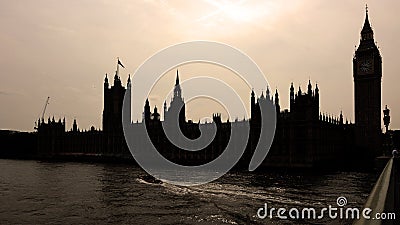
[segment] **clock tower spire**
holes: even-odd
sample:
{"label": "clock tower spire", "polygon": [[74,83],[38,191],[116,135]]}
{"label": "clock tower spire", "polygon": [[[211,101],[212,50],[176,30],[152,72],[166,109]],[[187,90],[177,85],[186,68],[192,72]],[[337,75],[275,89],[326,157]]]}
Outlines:
{"label": "clock tower spire", "polygon": [[363,28],[361,32],[361,39],[364,40],[373,40],[373,31],[370,24],[368,14],[368,7],[366,4],[366,14]]}
{"label": "clock tower spire", "polygon": [[378,48],[375,43],[374,38],[373,31],[369,21],[368,8],[366,6],[366,14],[364,24],[361,33],[360,43],[354,55],[353,62],[354,94],[355,111],[356,141],[357,149],[361,152],[357,152],[361,155],[372,159],[380,154],[381,144],[380,138],[381,136],[381,90],[382,68],[382,59]]}

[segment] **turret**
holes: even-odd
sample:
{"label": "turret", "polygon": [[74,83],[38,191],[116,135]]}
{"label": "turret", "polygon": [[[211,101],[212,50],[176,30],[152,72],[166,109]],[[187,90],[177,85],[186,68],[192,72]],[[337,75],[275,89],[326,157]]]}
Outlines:
{"label": "turret", "polygon": [[317,82],[316,85],[314,93],[314,99],[315,103],[319,105],[319,90]]}
{"label": "turret", "polygon": [[163,108],[163,112],[164,120],[165,120],[167,112],[167,104],[165,100],[164,102]]}
{"label": "turret", "polygon": [[341,110],[340,115],[339,121],[340,125],[343,125],[344,120],[343,122],[343,115]]}
{"label": "turret", "polygon": [[78,129],[76,119],[74,119],[73,124],[72,132],[73,131],[74,132],[78,132]]}
{"label": "turret", "polygon": [[253,89],[251,92],[251,105],[254,106],[255,104],[255,94]]}
{"label": "turret", "polygon": [[159,115],[156,105],[154,108],[154,111],[152,115],[153,116],[153,120],[158,121],[160,120],[160,113]]}
{"label": "turret", "polygon": [[308,85],[308,90],[307,94],[310,96],[312,96],[312,87],[310,79]]}
{"label": "turret", "polygon": [[294,100],[294,89],[293,82],[291,83],[290,92],[290,100]]}
{"label": "turret", "polygon": [[130,90],[131,86],[131,78],[129,73],[127,83],[127,88],[129,88]]}
{"label": "turret", "polygon": [[293,109],[294,100],[295,98],[293,82],[291,83],[290,92],[290,111],[294,110]]}
{"label": "turret", "polygon": [[148,122],[150,119],[151,113],[150,109],[150,105],[148,100],[147,98],[145,103],[144,110],[144,118],[145,122]]}
{"label": "turret", "polygon": [[107,73],[106,73],[104,81],[104,89],[108,89],[109,87],[109,83]]}
{"label": "turret", "polygon": [[251,112],[251,119],[253,119],[254,121],[255,115],[255,94],[253,89],[252,88],[251,95],[251,110],[250,108]]}
{"label": "turret", "polygon": [[261,95],[259,99],[259,102],[261,99],[261,101],[265,100],[265,97],[263,92],[262,90]]}
{"label": "turret", "polygon": [[123,98],[122,96],[123,100],[124,107],[123,108],[124,112],[123,122],[124,124],[128,124],[132,123],[131,112],[131,78],[129,73],[128,77],[127,82],[127,87],[125,92],[125,96]]}
{"label": "turret", "polygon": [[221,116],[221,114],[217,113],[215,114],[213,114],[213,122],[217,124],[217,125],[222,123]]}
{"label": "turret", "polygon": [[279,95],[277,90],[276,88],[275,99],[275,103],[277,115],[280,111],[280,110]]}

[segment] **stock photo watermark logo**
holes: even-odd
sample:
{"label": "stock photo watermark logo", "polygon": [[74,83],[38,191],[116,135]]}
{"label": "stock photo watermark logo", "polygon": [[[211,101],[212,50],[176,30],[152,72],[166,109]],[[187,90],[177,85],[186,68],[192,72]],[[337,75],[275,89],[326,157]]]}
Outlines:
{"label": "stock photo watermark logo", "polygon": [[[239,126],[232,122],[229,142],[223,152],[215,159],[202,165],[190,166],[180,165],[169,160],[159,153],[150,138],[146,123],[132,125],[130,121],[131,103],[133,107],[142,108],[153,87],[164,74],[176,67],[190,63],[208,63],[221,66],[233,72],[247,84],[249,89],[254,88],[264,89],[268,86],[268,82],[258,66],[251,58],[239,50],[228,45],[221,43],[206,41],[193,41],[178,44],[165,48],[149,58],[136,70],[133,77],[130,97],[128,91],[125,95],[123,106],[123,130],[128,147],[132,155],[140,166],[149,174],[168,183],[189,186],[207,183],[219,178],[230,170],[236,164],[245,152],[249,138],[250,126],[249,120],[243,121]],[[212,99],[222,104],[228,113],[228,118],[232,113],[232,109],[239,110],[239,115],[249,115],[245,106],[249,99],[243,100],[233,88],[222,80],[206,76],[200,76],[183,81],[180,85],[183,90],[190,90],[189,94],[185,94],[185,99],[189,101],[194,98],[203,97]],[[215,123],[212,129],[205,129],[199,124],[201,135],[196,140],[188,139],[179,128],[179,108],[171,116],[168,112],[168,119],[162,122],[162,128],[169,142],[178,148],[187,151],[198,151],[208,146],[214,137],[217,129]],[[276,111],[273,103],[260,106],[261,116],[260,137],[249,164],[249,171],[255,170],[265,158],[270,148],[275,134],[276,118]],[[200,82],[204,88],[193,88]]]}
{"label": "stock photo watermark logo", "polygon": [[370,208],[364,208],[346,207],[348,202],[346,197],[341,196],[337,198],[336,206],[328,205],[328,207],[317,209],[312,207],[304,208],[276,208],[274,207],[268,208],[268,203],[264,203],[264,206],[257,210],[257,217],[260,219],[272,219],[276,218],[282,220],[313,220],[330,219],[334,220],[336,219],[357,220],[361,218],[368,220],[396,220],[396,214],[392,212],[376,212]]}

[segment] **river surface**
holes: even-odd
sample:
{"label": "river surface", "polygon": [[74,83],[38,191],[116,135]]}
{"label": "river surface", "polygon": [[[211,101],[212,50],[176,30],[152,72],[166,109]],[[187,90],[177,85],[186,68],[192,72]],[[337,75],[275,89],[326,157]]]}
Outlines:
{"label": "river surface", "polygon": [[281,207],[292,208],[310,207],[321,208],[330,205],[336,206],[336,199],[341,196],[347,197],[347,205],[353,207],[362,207],[377,178],[377,174],[352,172],[319,173],[281,172],[230,172],[214,182],[194,187],[184,187],[167,184],[151,184],[141,178],[145,173],[139,168],[126,164],[97,164],[66,162],[52,162],[9,160],[0,159],[0,224],[190,224],[351,224],[351,220],[333,220],[326,218],[318,220],[300,220],[260,219],[256,216],[258,209],[268,202],[268,207]]}

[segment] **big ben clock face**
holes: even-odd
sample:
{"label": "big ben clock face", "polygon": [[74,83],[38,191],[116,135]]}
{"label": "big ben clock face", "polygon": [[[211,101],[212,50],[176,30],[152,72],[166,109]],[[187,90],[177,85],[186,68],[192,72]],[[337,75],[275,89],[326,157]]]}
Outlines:
{"label": "big ben clock face", "polygon": [[367,60],[363,60],[358,63],[358,70],[360,74],[368,74],[373,72],[373,65],[372,60],[368,59]]}

